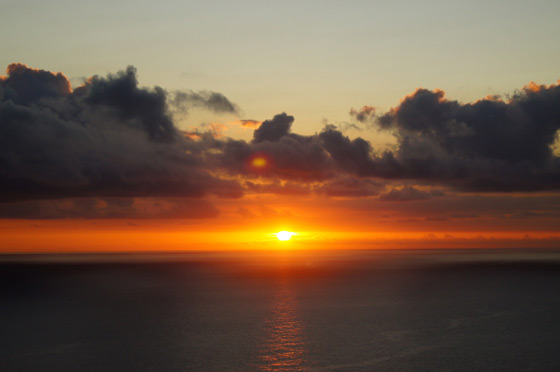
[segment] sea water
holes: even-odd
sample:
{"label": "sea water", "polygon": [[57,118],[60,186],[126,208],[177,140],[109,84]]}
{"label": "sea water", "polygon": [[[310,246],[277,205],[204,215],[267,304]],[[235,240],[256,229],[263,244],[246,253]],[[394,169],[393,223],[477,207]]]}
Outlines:
{"label": "sea water", "polygon": [[451,250],[363,251],[270,251],[157,254],[37,255],[4,255],[0,259],[0,371],[399,371],[560,371],[560,253],[555,251],[521,250]]}

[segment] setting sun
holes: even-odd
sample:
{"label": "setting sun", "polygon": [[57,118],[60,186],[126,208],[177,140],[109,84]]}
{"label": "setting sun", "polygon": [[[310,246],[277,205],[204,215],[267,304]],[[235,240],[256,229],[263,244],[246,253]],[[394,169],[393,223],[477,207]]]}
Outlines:
{"label": "setting sun", "polygon": [[286,241],[290,240],[293,235],[295,235],[295,233],[293,232],[285,231],[281,231],[275,234],[279,241]]}

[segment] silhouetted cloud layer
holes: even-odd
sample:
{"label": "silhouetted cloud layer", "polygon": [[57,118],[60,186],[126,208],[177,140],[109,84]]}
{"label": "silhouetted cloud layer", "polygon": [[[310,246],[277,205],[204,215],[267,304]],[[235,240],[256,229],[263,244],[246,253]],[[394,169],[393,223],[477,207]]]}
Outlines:
{"label": "silhouetted cloud layer", "polygon": [[559,85],[537,86],[533,84],[516,93],[507,102],[493,97],[473,103],[464,104],[445,99],[443,91],[419,89],[388,113],[374,117],[376,111],[367,106],[360,111],[351,112],[358,120],[374,122],[382,129],[391,130],[398,140],[395,151],[376,152],[370,142],[360,137],[350,139],[333,125],[327,125],[318,135],[302,136],[291,132],[292,117],[284,113],[264,122],[255,132],[252,143],[230,140],[215,146],[222,151],[220,164],[226,171],[243,172],[242,162],[253,152],[268,153],[275,166],[265,175],[296,179],[325,180],[344,174],[360,178],[372,178],[446,186],[465,191],[494,191],[498,192],[547,190],[560,188],[560,160],[552,151],[560,126],[560,89]]}
{"label": "silhouetted cloud layer", "polygon": [[[188,153],[191,142],[180,135],[170,116],[166,92],[161,88],[146,89],[138,86],[135,69],[131,67],[114,75],[90,78],[85,84],[71,91],[69,82],[63,75],[29,68],[20,63],[8,66],[7,75],[0,82],[0,188],[3,200],[84,196],[180,196],[199,197],[209,192],[229,196],[239,196],[242,190],[236,183],[210,176],[198,159]],[[215,109],[215,101],[210,94],[207,104],[210,109]],[[215,94],[219,99],[221,106],[225,97]]]}
{"label": "silhouetted cloud layer", "polygon": [[29,200],[7,203],[0,203],[0,218],[39,219],[61,219],[78,218],[101,219],[124,218],[130,219],[193,218],[207,218],[216,217],[219,213],[218,209],[209,202],[203,199],[181,198],[83,198],[74,198],[38,200]]}
{"label": "silhouetted cloud layer", "polygon": [[384,171],[376,167],[387,164],[383,159],[374,157],[368,168],[370,174],[418,180],[431,180],[469,190],[484,190],[501,191],[557,189],[560,185],[560,162],[558,157],[554,156],[551,148],[557,138],[560,127],[560,85],[538,86],[531,84],[505,101],[492,97],[470,104],[464,104],[446,99],[443,92],[420,89],[410,96],[406,97],[400,105],[378,119],[382,127],[394,130],[399,142],[398,150],[389,159],[396,159],[395,165]]}
{"label": "silhouetted cloud layer", "polygon": [[[240,120],[240,125],[255,128],[252,141],[218,137],[210,132],[182,133],[174,123],[172,113],[197,107],[220,113],[239,113],[238,107],[220,93],[185,91],[170,93],[159,87],[149,88],[139,87],[134,67],[103,77],[95,76],[73,90],[64,74],[33,69],[21,64],[11,64],[0,81],[0,192],[4,202],[78,197],[99,198],[201,197],[209,193],[227,197],[240,197],[244,191],[285,194],[315,194],[346,197],[378,196],[380,200],[405,201],[428,199],[436,195],[427,188],[413,188],[414,184],[452,188],[473,192],[483,190],[502,192],[547,190],[560,188],[560,160],[552,151],[560,126],[560,87],[529,85],[505,100],[492,97],[468,104],[446,99],[443,91],[419,89],[386,114],[378,114],[372,105],[350,111],[351,116],[375,133],[380,129],[393,132],[398,142],[393,151],[378,152],[364,137],[350,138],[334,125],[327,125],[315,135],[300,135],[291,131],[295,118],[283,112],[266,121]],[[43,204],[40,211],[48,217],[74,213],[55,204]],[[4,206],[0,215],[31,215],[31,211],[11,211]],[[257,168],[250,162],[258,155],[267,160]],[[410,185],[385,191],[388,183]],[[99,215],[109,215],[109,209],[97,208]],[[206,216],[216,212],[205,206]]]}
{"label": "silhouetted cloud layer", "polygon": [[440,191],[436,191],[436,190],[429,192],[417,189],[411,186],[406,186],[399,189],[393,189],[387,192],[380,195],[379,199],[383,201],[412,201],[425,200],[429,199],[434,196],[441,196],[444,194]]}

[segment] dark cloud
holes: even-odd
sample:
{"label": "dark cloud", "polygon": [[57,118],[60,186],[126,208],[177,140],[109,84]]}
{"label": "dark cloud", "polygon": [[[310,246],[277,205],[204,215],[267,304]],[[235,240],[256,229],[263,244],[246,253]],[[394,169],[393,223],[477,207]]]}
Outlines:
{"label": "dark cloud", "polygon": [[314,192],[320,194],[333,197],[363,197],[376,196],[385,188],[385,184],[381,182],[372,179],[351,177],[349,176],[342,176],[325,182],[319,186],[314,187]]}
{"label": "dark cloud", "polygon": [[180,91],[174,93],[173,97],[169,102],[177,109],[184,112],[188,111],[191,107],[201,107],[216,113],[239,113],[239,108],[235,104],[228,100],[225,96],[220,93],[209,91],[193,92],[195,91]]}
{"label": "dark cloud", "polygon": [[167,111],[167,94],[160,86],[152,89],[139,88],[134,67],[129,66],[126,70],[106,77],[95,76],[89,79],[85,85],[76,89],[73,95],[82,98],[83,103],[87,106],[111,110],[110,114],[118,119],[120,123],[126,123],[132,126],[140,126],[154,140],[173,140],[177,135],[175,127]]}
{"label": "dark cloud", "polygon": [[71,88],[69,80],[61,73],[52,73],[47,71],[29,68],[23,64],[19,63],[13,63],[8,66],[6,71],[7,75],[0,82],[4,90],[4,99],[10,99],[19,104],[27,105],[45,98],[55,98],[67,96],[71,93]]}
{"label": "dark cloud", "polygon": [[[333,165],[317,136],[302,136],[291,133],[287,133],[273,141],[268,140],[247,142],[242,140],[235,140],[231,139],[219,140],[206,135],[198,142],[199,148],[209,167],[219,169],[231,175],[241,175],[249,177],[255,177],[278,178],[292,180],[304,180],[311,181],[324,179],[330,177]],[[258,169],[251,166],[251,160],[256,156],[266,157],[267,166]]]}
{"label": "dark cloud", "polygon": [[435,216],[431,217],[426,217],[425,220],[428,221],[441,222],[445,221],[449,221],[449,219],[448,217],[438,216]]}
{"label": "dark cloud", "polygon": [[393,189],[387,192],[380,195],[379,199],[383,201],[410,201],[425,200],[431,198],[433,195],[429,192],[417,189],[411,186],[406,186],[399,189]]}
{"label": "dark cloud", "polygon": [[[199,198],[211,193],[226,197],[239,197],[243,191],[280,194],[317,194],[329,196],[356,197],[379,196],[379,200],[422,200],[441,195],[442,191],[424,191],[411,185],[448,187],[472,192],[482,190],[504,192],[555,189],[560,188],[560,161],[551,148],[557,139],[560,126],[560,87],[531,85],[515,93],[506,101],[493,97],[466,104],[446,99],[443,91],[419,89],[387,113],[379,114],[370,105],[349,113],[371,130],[373,124],[396,135],[397,145],[393,151],[378,152],[367,139],[347,137],[334,125],[326,125],[318,134],[302,135],[292,132],[293,117],[283,112],[261,123],[255,120],[238,121],[241,126],[255,127],[252,141],[221,138],[216,125],[190,133],[179,132],[173,121],[173,111],[201,107],[219,113],[236,113],[239,109],[220,93],[183,91],[170,94],[160,87],[149,88],[139,87],[134,67],[104,77],[94,76],[73,91],[64,74],[32,69],[22,64],[11,64],[0,83],[0,201],[21,204],[1,205],[0,215],[73,216],[92,211],[89,216],[134,214],[141,198],[164,198],[180,205],[184,197]],[[134,205],[102,209],[90,200],[135,199]],[[396,181],[409,186],[384,193],[385,185]],[[52,199],[37,205],[33,214],[23,201]],[[250,162],[257,156],[267,159],[264,166],[256,167]],[[71,198],[77,198],[71,208],[65,208]],[[198,204],[199,209],[212,212],[212,208]]]}
{"label": "dark cloud", "polygon": [[385,184],[374,179],[362,178],[358,178],[350,176],[342,176],[322,181],[310,182],[309,180],[295,181],[273,179],[268,182],[256,182],[246,181],[245,186],[248,192],[275,194],[276,195],[316,195],[332,197],[364,197],[375,196],[385,189]]}
{"label": "dark cloud", "polygon": [[551,149],[560,128],[560,87],[556,85],[547,87],[534,85],[518,92],[507,102],[492,97],[470,104],[464,104],[446,99],[443,92],[419,89],[383,118],[384,125],[394,130],[400,143],[394,155],[401,169],[393,176],[421,180],[430,180],[473,191],[480,190],[502,191],[554,189],[560,187],[560,161],[553,154]]}
{"label": "dark cloud", "polygon": [[354,173],[362,176],[368,174],[374,166],[371,157],[373,150],[369,142],[359,137],[352,140],[342,134],[335,126],[327,125],[323,131],[318,135],[324,148],[336,162],[338,166],[348,172]]}
{"label": "dark cloud", "polygon": [[[160,88],[148,89],[138,87],[134,68],[130,67],[126,70],[106,77],[93,77],[72,92],[68,90],[69,84],[63,75],[30,69],[20,64],[7,70],[8,76],[0,79],[0,87],[4,93],[0,102],[0,199],[7,201],[27,199],[82,197],[184,196],[199,197],[209,192],[227,196],[240,196],[241,188],[236,182],[215,178],[207,172],[202,161],[192,154],[193,142],[178,134],[167,108],[167,93]],[[28,94],[27,88],[36,92]]]}
{"label": "dark cloud", "polygon": [[259,128],[254,131],[254,137],[253,142],[256,143],[266,141],[276,141],[290,132],[291,126],[294,120],[294,116],[290,116],[284,113],[273,116],[275,117],[271,120],[267,120],[262,123]]}
{"label": "dark cloud", "polygon": [[217,216],[219,212],[215,206],[202,199],[170,198],[143,198],[139,199],[129,198],[74,198],[70,199],[27,200],[9,203],[0,203],[0,218],[55,219],[83,218],[100,219],[126,218],[131,219],[192,218],[208,218]]}
{"label": "dark cloud", "polygon": [[376,109],[372,106],[363,106],[361,109],[357,110],[353,108],[351,108],[349,114],[353,117],[358,121],[362,123],[370,124],[374,122],[376,118]]}
{"label": "dark cloud", "polygon": [[351,140],[335,128],[327,126],[320,136],[326,149],[341,171],[346,171],[361,177],[377,177],[387,179],[404,179],[445,185],[468,191],[531,191],[560,188],[560,159],[553,154],[552,147],[557,140],[560,127],[560,89],[559,85],[539,86],[533,84],[515,93],[507,102],[492,96],[474,103],[465,104],[446,99],[443,91],[420,89],[404,99],[400,105],[387,113],[376,117],[374,109],[368,106],[359,111],[352,110],[351,114],[361,121],[374,119],[381,128],[393,131],[398,141],[397,149],[379,154],[372,149],[369,143],[359,137]]}
{"label": "dark cloud", "polygon": [[[252,143],[229,140],[214,145],[221,152],[215,165],[233,173],[251,174],[245,162],[257,152],[269,155],[274,165],[265,172],[258,173],[259,177],[278,177],[291,179],[326,180],[337,178],[341,176],[390,180],[407,180],[419,183],[445,186],[467,191],[496,191],[500,192],[545,190],[560,188],[560,159],[554,155],[551,148],[557,139],[560,126],[560,86],[536,86],[532,85],[514,94],[507,102],[491,97],[472,103],[465,104],[446,99],[443,92],[420,89],[404,99],[400,105],[375,119],[382,128],[392,131],[398,140],[394,151],[376,152],[370,142],[360,137],[351,139],[333,125],[327,125],[320,133],[310,136],[300,136],[290,131],[294,118],[284,113],[264,122],[255,132]],[[353,111],[356,117],[373,119],[376,114],[372,107],[367,106],[360,111]]]}

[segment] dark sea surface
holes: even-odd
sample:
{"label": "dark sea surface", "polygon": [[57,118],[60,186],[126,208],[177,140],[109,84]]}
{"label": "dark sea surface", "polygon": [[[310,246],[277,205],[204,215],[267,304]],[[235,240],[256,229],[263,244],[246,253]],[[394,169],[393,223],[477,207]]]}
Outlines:
{"label": "dark sea surface", "polygon": [[111,371],[560,371],[560,252],[529,250],[416,250],[412,251],[331,251],[235,252],[160,254],[52,255],[0,255],[0,371],[77,371]]}

